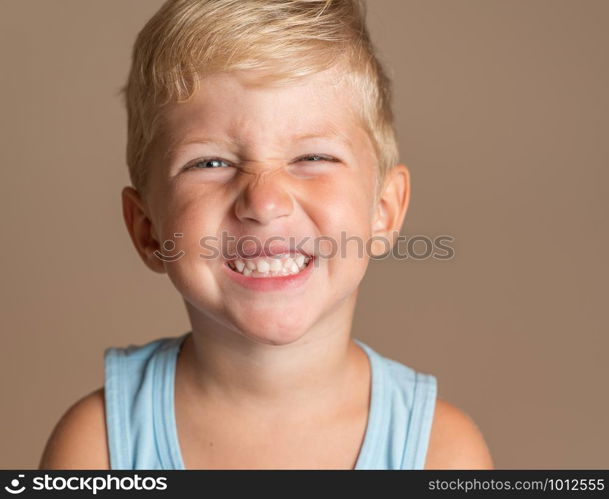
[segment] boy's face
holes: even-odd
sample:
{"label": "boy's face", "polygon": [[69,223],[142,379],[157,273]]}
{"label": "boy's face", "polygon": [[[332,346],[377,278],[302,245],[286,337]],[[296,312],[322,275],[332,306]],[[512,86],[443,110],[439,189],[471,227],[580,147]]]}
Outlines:
{"label": "boy's face", "polygon": [[[400,229],[407,202],[407,172],[397,193],[383,209],[373,206],[376,161],[372,143],[351,112],[354,102],[346,87],[334,84],[334,72],[323,72],[284,87],[255,87],[233,74],[219,74],[206,78],[190,101],[170,106],[164,116],[164,133],[153,146],[147,198],[139,200],[123,191],[124,212],[137,213],[136,203],[141,209],[140,215],[127,216],[130,233],[147,265],[157,272],[167,272],[174,285],[183,296],[192,321],[200,317],[212,318],[222,326],[256,341],[271,344],[288,344],[312,330],[325,334],[329,324],[339,325],[341,319],[350,320],[359,284],[364,275],[369,260],[365,244],[376,230]],[[263,248],[277,250],[284,244],[314,257],[305,268],[287,277],[274,278],[239,275],[229,266],[236,250],[248,255]],[[219,252],[212,259],[211,247]]]}

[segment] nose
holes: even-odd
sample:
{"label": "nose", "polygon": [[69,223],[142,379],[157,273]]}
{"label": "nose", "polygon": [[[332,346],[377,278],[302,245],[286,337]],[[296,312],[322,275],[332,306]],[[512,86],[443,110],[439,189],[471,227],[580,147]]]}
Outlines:
{"label": "nose", "polygon": [[275,175],[270,172],[263,172],[265,173],[247,174],[248,178],[247,183],[235,203],[235,214],[238,219],[243,222],[256,222],[262,225],[268,224],[277,218],[287,216],[293,212],[293,202],[292,198],[282,182],[281,175]]}

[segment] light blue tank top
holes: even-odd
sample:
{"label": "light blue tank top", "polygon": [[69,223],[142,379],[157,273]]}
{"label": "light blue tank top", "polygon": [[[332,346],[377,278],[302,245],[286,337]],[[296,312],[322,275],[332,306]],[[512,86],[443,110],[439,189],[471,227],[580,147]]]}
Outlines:
{"label": "light blue tank top", "polygon": [[[174,407],[174,385],[176,361],[183,342],[191,331],[177,337],[165,337],[140,345],[130,345],[124,348],[110,347],[104,351],[105,411],[111,469],[144,469],[185,470],[178,440]],[[371,397],[366,432],[354,469],[423,469],[428,446],[437,393],[437,381],[433,375],[418,372],[403,364],[383,356],[361,341],[353,338],[368,355],[372,371]]]}

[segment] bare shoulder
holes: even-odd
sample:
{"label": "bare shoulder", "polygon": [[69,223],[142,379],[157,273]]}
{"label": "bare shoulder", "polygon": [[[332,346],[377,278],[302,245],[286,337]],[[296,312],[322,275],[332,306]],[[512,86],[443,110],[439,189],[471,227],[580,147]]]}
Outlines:
{"label": "bare shoulder", "polygon": [[84,396],[69,407],[54,427],[44,449],[39,465],[39,469],[109,469],[109,459],[106,433],[105,410],[104,388],[102,387]]}
{"label": "bare shoulder", "polygon": [[424,469],[493,469],[493,462],[487,445],[477,425],[468,414],[444,400],[437,398],[427,455]]}

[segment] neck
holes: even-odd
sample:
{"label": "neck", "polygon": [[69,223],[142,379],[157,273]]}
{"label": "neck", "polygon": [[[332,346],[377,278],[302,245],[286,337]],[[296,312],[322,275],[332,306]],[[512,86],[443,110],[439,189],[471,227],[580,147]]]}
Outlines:
{"label": "neck", "polygon": [[293,410],[299,407],[305,408],[315,403],[336,403],[347,390],[348,385],[356,381],[366,354],[349,338],[357,293],[353,293],[298,340],[284,345],[270,345],[255,341],[242,334],[224,326],[187,305],[192,326],[192,332],[184,342],[178,361],[200,397],[242,406]]}

